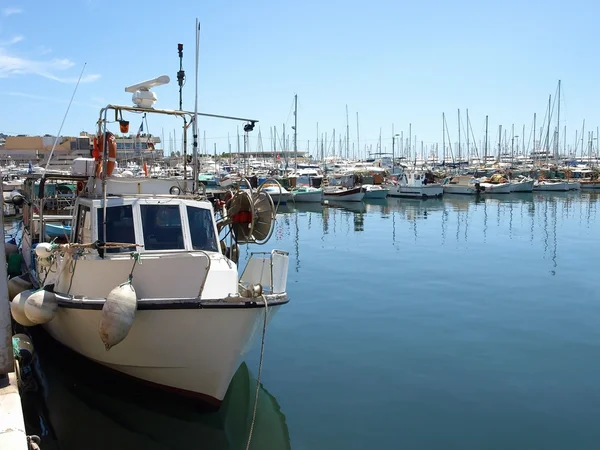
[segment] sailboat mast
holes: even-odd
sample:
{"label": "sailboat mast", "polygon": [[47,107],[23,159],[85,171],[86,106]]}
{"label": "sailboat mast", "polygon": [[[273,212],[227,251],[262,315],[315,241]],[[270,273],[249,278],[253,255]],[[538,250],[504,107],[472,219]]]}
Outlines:
{"label": "sailboat mast", "polygon": [[443,137],[443,156],[442,163],[445,164],[446,158],[446,152],[445,133],[445,113],[442,113],[443,125],[442,133]]}
{"label": "sailboat mast", "polygon": [[294,97],[294,166],[294,170],[298,171],[298,93]]}
{"label": "sailboat mast", "polygon": [[470,145],[469,138],[469,124],[470,124],[469,120],[469,116],[468,109],[466,111],[466,119],[467,123],[466,127],[467,137],[466,147],[467,145],[467,163],[470,159],[470,148],[469,143]]}
{"label": "sailboat mast", "polygon": [[458,163],[460,167],[461,161],[461,128],[460,113],[460,109],[458,109]]}
{"label": "sailboat mast", "polygon": [[535,122],[537,117],[537,113],[533,113],[533,147],[532,152],[535,152],[536,147],[535,144],[535,135],[537,131],[536,130],[536,126]]}
{"label": "sailboat mast", "polygon": [[348,107],[346,104],[346,114],[347,124],[346,143],[346,158],[349,159],[349,126],[348,111]]}
{"label": "sailboat mast", "polygon": [[357,135],[357,150],[360,156],[360,144],[359,125],[359,114],[357,111],[356,115],[356,119]]}
{"label": "sailboat mast", "polygon": [[485,130],[485,135],[484,154],[484,159],[483,163],[484,167],[487,163],[488,147],[488,115],[486,115]]}
{"label": "sailboat mast", "polygon": [[558,160],[559,142],[560,142],[559,138],[560,122],[560,110],[561,88],[561,80],[559,80],[558,83],[558,100],[557,117],[557,121],[556,142],[556,149],[555,160]]}

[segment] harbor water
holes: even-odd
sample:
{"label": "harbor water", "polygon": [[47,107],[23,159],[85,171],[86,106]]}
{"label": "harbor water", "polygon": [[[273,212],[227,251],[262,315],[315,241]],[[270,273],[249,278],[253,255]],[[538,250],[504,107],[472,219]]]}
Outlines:
{"label": "harbor water", "polygon": [[[600,194],[584,192],[539,192],[478,198],[450,196],[437,200],[390,199],[370,202],[323,205],[303,204],[282,206],[271,241],[264,246],[242,247],[241,267],[252,252],[279,248],[290,253],[288,291],[292,301],[278,312],[267,331],[255,449],[490,449],[597,449],[600,441],[600,325],[600,232]],[[102,375],[78,359],[41,345],[36,371],[39,375],[24,400],[33,404],[28,420],[44,437],[44,448],[244,449],[250,422],[259,356],[257,341],[232,383],[224,408],[218,413],[203,413],[179,398],[153,396],[132,385]]]}

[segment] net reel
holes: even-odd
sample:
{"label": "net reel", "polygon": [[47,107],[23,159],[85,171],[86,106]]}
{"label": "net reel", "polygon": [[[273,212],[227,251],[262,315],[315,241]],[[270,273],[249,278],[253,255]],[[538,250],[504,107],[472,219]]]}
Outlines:
{"label": "net reel", "polygon": [[219,233],[224,227],[229,226],[231,230],[232,237],[237,243],[244,244],[248,244],[252,243],[260,245],[266,243],[270,238],[273,232],[276,213],[275,206],[271,197],[268,193],[259,189],[255,191],[249,190],[238,190],[230,193],[231,197],[226,202],[223,208],[223,218],[218,224]]}

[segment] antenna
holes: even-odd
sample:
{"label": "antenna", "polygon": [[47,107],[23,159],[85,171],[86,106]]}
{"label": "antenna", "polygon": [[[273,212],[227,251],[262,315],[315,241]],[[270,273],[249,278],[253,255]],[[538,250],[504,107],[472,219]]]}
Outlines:
{"label": "antenna", "polygon": [[151,108],[157,100],[156,94],[150,91],[151,88],[162,85],[168,84],[170,80],[169,76],[164,75],[156,78],[132,85],[125,88],[125,92],[133,93],[132,100],[137,107],[144,108]]}
{"label": "antenna", "polygon": [[178,46],[178,53],[180,61],[180,69],[177,73],[177,80],[179,87],[179,110],[182,110],[182,89],[185,82],[185,72],[183,69],[183,44],[179,43]]}

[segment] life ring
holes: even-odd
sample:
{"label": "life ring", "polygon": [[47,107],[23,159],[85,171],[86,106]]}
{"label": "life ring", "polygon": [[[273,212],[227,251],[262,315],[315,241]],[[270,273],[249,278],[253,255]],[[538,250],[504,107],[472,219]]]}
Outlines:
{"label": "life ring", "polygon": [[77,195],[78,194],[82,192],[84,188],[84,184],[83,181],[78,181],[76,187],[77,191]]}
{"label": "life ring", "polygon": [[[107,166],[107,171],[106,176],[110,177],[112,174],[116,165],[117,147],[116,139],[113,133],[107,132],[108,157]],[[102,173],[102,159],[104,144],[103,135],[94,138],[94,146],[93,155],[96,160],[96,177],[99,177]]]}

